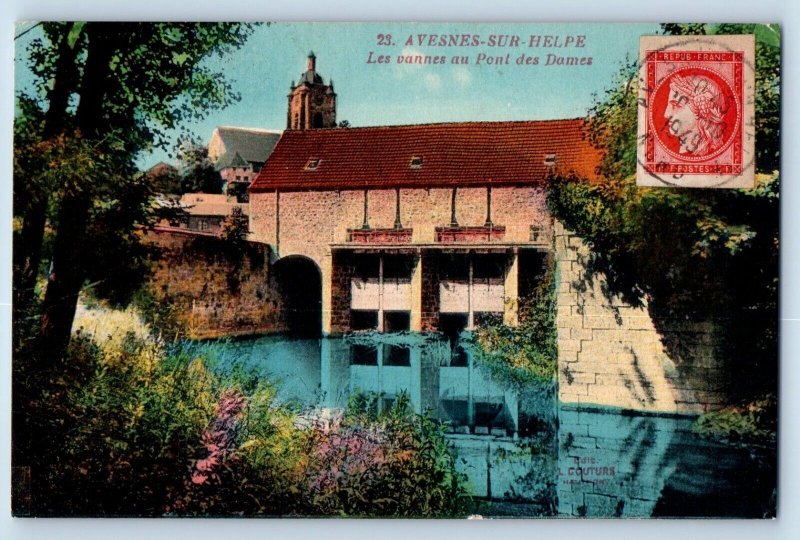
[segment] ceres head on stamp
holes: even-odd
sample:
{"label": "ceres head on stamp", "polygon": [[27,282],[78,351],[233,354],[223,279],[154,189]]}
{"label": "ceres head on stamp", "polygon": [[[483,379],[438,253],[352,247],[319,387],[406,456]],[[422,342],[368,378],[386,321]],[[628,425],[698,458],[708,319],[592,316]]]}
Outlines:
{"label": "ceres head on stamp", "polygon": [[710,76],[699,74],[683,76],[677,72],[668,79],[669,95],[663,114],[667,122],[668,134],[679,139],[679,153],[702,156],[712,153],[723,146],[729,138],[732,127],[726,117],[730,107],[729,100],[719,83],[714,81]]}

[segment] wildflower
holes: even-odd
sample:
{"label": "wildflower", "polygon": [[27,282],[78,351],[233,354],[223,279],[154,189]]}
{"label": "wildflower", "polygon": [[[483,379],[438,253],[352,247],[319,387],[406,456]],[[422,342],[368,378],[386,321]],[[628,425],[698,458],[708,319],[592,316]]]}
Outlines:
{"label": "wildflower", "polygon": [[228,390],[221,395],[212,421],[202,434],[202,441],[207,453],[206,457],[195,462],[191,476],[191,482],[196,485],[203,485],[212,477],[216,476],[215,472],[220,464],[224,462],[235,446],[239,416],[245,405],[245,398],[235,390]]}

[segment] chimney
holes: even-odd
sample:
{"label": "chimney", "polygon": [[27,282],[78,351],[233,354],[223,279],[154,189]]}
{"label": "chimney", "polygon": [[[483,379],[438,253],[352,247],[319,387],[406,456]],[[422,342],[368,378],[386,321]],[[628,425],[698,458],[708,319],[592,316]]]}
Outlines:
{"label": "chimney", "polygon": [[307,61],[307,71],[315,72],[316,57],[313,51],[311,51],[308,56]]}

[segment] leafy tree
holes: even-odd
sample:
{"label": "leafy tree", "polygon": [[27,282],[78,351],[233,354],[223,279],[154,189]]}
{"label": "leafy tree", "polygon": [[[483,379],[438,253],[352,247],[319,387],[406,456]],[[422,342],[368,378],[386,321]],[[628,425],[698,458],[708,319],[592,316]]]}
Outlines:
{"label": "leafy tree", "polygon": [[227,243],[234,245],[245,245],[249,232],[249,223],[248,216],[244,214],[243,210],[237,206],[232,209],[231,214],[227,216],[222,226],[222,236]]}
{"label": "leafy tree", "polygon": [[[250,26],[237,24],[159,23],[89,23],[43,23],[43,36],[33,41],[28,52],[32,69],[37,78],[38,96],[29,96],[45,112],[38,143],[64,149],[64,162],[49,162],[34,171],[42,174],[31,183],[33,189],[16,197],[15,216],[20,224],[16,241],[15,282],[30,292],[41,252],[44,224],[49,219],[54,232],[52,263],[41,311],[40,344],[49,359],[60,356],[68,342],[78,294],[89,274],[105,269],[109,276],[113,263],[126,264],[130,258],[108,259],[99,248],[111,247],[115,233],[117,242],[136,241],[131,232],[144,216],[123,211],[119,186],[128,183],[135,194],[147,195],[130,181],[135,174],[133,159],[140,150],[167,144],[165,128],[172,128],[185,119],[201,117],[211,106],[224,106],[236,98],[228,82],[201,62],[211,54],[223,54],[241,45],[250,33]],[[32,155],[36,144],[32,141],[19,151],[19,162]],[[28,309],[32,293],[20,294],[18,309]],[[118,227],[100,227],[113,215]],[[108,243],[93,235],[107,235]],[[115,254],[124,255],[131,252],[119,249]]]}
{"label": "leafy tree", "polygon": [[188,140],[181,144],[178,149],[180,184],[181,193],[207,193],[218,194],[222,193],[222,180],[209,157],[207,147],[194,140]]}
{"label": "leafy tree", "polygon": [[225,251],[231,263],[231,269],[227,278],[228,286],[231,292],[235,293],[239,291],[240,284],[240,274],[242,270],[245,256],[248,251],[249,220],[240,207],[234,207],[230,215],[226,217],[225,221],[222,225],[221,236],[225,243]]}
{"label": "leafy tree", "polygon": [[637,86],[635,65],[628,61],[623,66],[616,81],[592,109],[586,121],[590,141],[605,153],[599,169],[603,179],[594,185],[575,178],[554,178],[547,202],[556,216],[593,246],[588,271],[605,274],[609,294],[619,294],[633,304],[647,302],[650,311],[665,317],[695,320],[714,319],[717,325],[718,353],[729,360],[735,391],[746,396],[774,389],[777,353],[778,206],[779,182],[779,93],[780,71],[779,36],[776,28],[758,25],[665,25],[663,31],[674,34],[756,33],[756,187],[752,190],[639,188],[635,187]]}
{"label": "leafy tree", "polygon": [[181,192],[181,180],[177,170],[174,167],[163,164],[159,164],[149,170],[145,174],[147,183],[151,186],[152,189],[158,193],[165,194],[177,194]]}

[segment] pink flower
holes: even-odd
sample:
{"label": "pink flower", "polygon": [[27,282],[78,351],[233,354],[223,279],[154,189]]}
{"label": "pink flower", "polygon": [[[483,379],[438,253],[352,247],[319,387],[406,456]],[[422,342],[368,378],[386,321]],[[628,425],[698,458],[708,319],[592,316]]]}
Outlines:
{"label": "pink flower", "polygon": [[209,425],[203,433],[201,439],[208,453],[205,458],[197,460],[194,464],[191,478],[192,484],[201,485],[207,482],[210,477],[217,477],[215,470],[228,456],[235,447],[238,430],[239,415],[243,410],[246,403],[245,398],[235,390],[228,390],[221,395],[216,407],[215,415]]}

